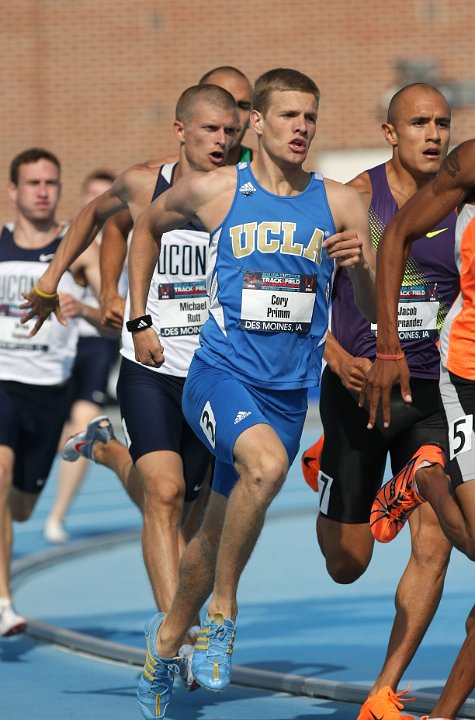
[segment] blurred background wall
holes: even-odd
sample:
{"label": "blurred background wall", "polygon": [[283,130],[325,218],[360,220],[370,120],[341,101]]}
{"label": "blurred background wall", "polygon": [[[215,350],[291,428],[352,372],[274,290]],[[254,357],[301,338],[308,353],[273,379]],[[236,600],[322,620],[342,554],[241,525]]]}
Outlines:
{"label": "blurred background wall", "polygon": [[[471,0],[401,0],[393,4],[379,0],[316,0],[298,4],[280,0],[232,3],[221,0],[134,0],[20,0],[16,2],[0,0],[0,66],[1,70],[0,149],[0,183],[7,184],[9,162],[16,153],[37,144],[55,152],[63,163],[63,197],[59,216],[65,220],[77,210],[80,184],[86,174],[99,166],[119,171],[136,162],[168,155],[177,149],[170,131],[177,96],[212,67],[225,64],[236,65],[253,81],[261,72],[276,66],[294,67],[312,76],[320,87],[322,95],[316,140],[308,162],[343,182],[364,168],[389,156],[379,129],[389,97],[400,87],[416,80],[430,81],[445,92],[453,108],[453,145],[475,134],[475,3]],[[4,192],[0,192],[0,212],[2,223],[11,217],[11,208]],[[255,140],[249,132],[246,141],[252,146]]]}

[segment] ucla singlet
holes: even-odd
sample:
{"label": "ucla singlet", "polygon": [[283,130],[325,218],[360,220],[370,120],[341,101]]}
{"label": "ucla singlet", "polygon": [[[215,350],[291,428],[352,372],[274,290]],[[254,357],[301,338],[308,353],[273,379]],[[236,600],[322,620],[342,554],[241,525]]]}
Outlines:
{"label": "ucla singlet", "polygon": [[320,380],[321,363],[328,318],[328,312],[334,263],[327,258],[322,242],[336,231],[322,176],[312,172],[307,188],[300,195],[288,196],[274,195],[259,185],[247,163],[239,163],[235,196],[231,208],[221,225],[211,233],[207,283],[210,300],[209,317],[201,332],[200,347],[195,354],[210,365],[230,370],[235,377],[250,385],[278,390],[317,386]]}

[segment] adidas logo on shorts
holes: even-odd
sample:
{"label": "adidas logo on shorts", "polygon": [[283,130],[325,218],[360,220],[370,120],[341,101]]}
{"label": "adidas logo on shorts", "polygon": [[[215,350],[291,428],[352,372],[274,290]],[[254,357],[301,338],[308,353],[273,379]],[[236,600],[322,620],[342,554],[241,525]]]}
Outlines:
{"label": "adidas logo on shorts", "polygon": [[234,424],[237,424],[251,414],[251,412],[249,411],[239,411],[234,421]]}
{"label": "adidas logo on shorts", "polygon": [[253,186],[251,182],[248,182],[244,184],[239,188],[239,192],[245,196],[251,196],[256,190],[257,189]]}

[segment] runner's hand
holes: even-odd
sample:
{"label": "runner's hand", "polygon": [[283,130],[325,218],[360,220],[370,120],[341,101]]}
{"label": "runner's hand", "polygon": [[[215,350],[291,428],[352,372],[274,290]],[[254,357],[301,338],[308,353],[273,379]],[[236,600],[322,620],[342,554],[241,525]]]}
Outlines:
{"label": "runner's hand", "polygon": [[338,374],[343,385],[346,389],[352,392],[359,393],[365,387],[367,376],[372,366],[372,362],[368,358],[362,357],[356,357],[350,356],[343,359],[338,370]]}
{"label": "runner's hand", "polygon": [[121,330],[123,324],[125,305],[125,299],[118,295],[101,298],[101,302],[102,314],[101,321],[104,326]]}
{"label": "runner's hand", "polygon": [[153,328],[148,328],[143,330],[137,331],[132,333],[135,350],[135,357],[138,362],[147,366],[154,367],[160,367],[164,361],[164,352],[158,336]]}
{"label": "runner's hand", "polygon": [[383,424],[385,428],[389,427],[390,421],[390,398],[392,386],[399,382],[401,389],[401,397],[406,402],[412,402],[410,387],[410,375],[406,358],[404,357],[399,360],[382,360],[376,359],[372,365],[367,377],[366,385],[361,391],[359,397],[359,404],[361,408],[364,405],[366,400],[369,404],[369,414],[368,429],[374,428],[378,407],[381,400],[383,415]]}
{"label": "runner's hand", "polygon": [[363,244],[355,231],[347,230],[335,234],[326,239],[322,244],[326,249],[328,258],[336,261],[337,267],[350,267],[361,264],[366,265],[363,254],[362,246]]}
{"label": "runner's hand", "polygon": [[25,302],[20,304],[20,309],[24,309],[25,312],[20,321],[23,324],[36,317],[36,322],[29,334],[30,337],[36,335],[46,319],[53,313],[61,324],[65,325],[68,323],[61,312],[58,295],[53,298],[45,298],[41,297],[33,290],[22,293],[22,297],[25,298]]}

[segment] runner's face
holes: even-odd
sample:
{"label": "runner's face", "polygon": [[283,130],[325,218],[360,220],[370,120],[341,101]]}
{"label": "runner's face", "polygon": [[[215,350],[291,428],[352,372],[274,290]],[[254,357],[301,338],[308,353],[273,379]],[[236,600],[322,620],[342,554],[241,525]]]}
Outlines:
{"label": "runner's face", "polygon": [[268,108],[264,115],[256,111],[251,111],[251,121],[254,128],[261,139],[262,148],[276,161],[280,164],[282,161],[291,165],[302,165],[306,158],[311,143],[315,135],[318,110],[318,102],[312,94],[296,91],[274,91],[271,95]]}
{"label": "runner's face", "polygon": [[450,110],[444,98],[439,93],[415,88],[401,99],[394,127],[394,136],[399,159],[404,168],[413,176],[429,177],[438,173],[441,164],[447,153],[450,139]]}
{"label": "runner's face", "polygon": [[95,178],[88,181],[88,182],[82,193],[81,198],[83,205],[86,205],[93,200],[111,188],[112,182],[106,179]]}
{"label": "runner's face", "polygon": [[234,73],[219,72],[210,76],[207,82],[221,87],[229,92],[234,98],[238,107],[239,117],[239,128],[231,147],[233,148],[241,145],[242,140],[249,125],[249,119],[252,101],[252,87],[246,78]]}
{"label": "runner's face", "polygon": [[192,116],[187,122],[181,124],[181,139],[185,141],[185,154],[192,170],[208,171],[224,165],[227,153],[233,142],[239,124],[237,110],[232,109],[226,110],[214,105],[199,101],[194,107]]}
{"label": "runner's face", "polygon": [[36,162],[19,165],[18,174],[18,184],[10,183],[9,188],[10,197],[16,205],[19,213],[31,221],[47,221],[53,219],[60,195],[60,185],[59,170],[55,164],[46,159],[41,159]]}

